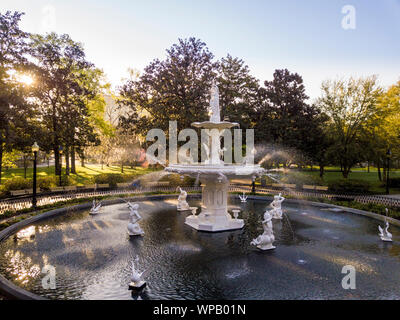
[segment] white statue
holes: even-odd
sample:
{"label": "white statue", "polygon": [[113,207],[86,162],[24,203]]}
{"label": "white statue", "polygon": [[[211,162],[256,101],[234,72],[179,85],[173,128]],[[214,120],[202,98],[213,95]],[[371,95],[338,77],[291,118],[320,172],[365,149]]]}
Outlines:
{"label": "white statue", "polygon": [[219,97],[219,91],[218,86],[217,86],[215,81],[214,81],[211,88],[210,93],[210,104],[209,108],[210,122],[214,122],[219,123],[220,121],[220,116]]}
{"label": "white statue", "polygon": [[272,208],[271,212],[272,214],[272,218],[277,219],[282,219],[282,210],[281,205],[285,198],[281,196],[281,193],[278,194],[280,195],[274,196],[274,199],[270,205]]}
{"label": "white statue", "polygon": [[255,239],[252,240],[251,245],[256,245],[259,249],[264,250],[269,250],[274,249],[273,243],[275,239],[273,232],[272,219],[272,217],[269,211],[264,212],[264,220],[262,221],[264,232]]}
{"label": "white statue", "polygon": [[243,201],[243,203],[247,202],[248,195],[247,197],[243,191],[243,195],[239,195],[239,197],[242,203]]}
{"label": "white statue", "polygon": [[138,212],[139,204],[133,204],[129,205],[130,212],[128,228],[128,233],[130,236],[143,235],[144,231],[142,230],[137,222],[142,219],[142,218]]}
{"label": "white statue", "polygon": [[[392,234],[388,231],[389,227],[389,224],[386,218],[385,219],[385,228],[382,228],[379,224],[378,228],[380,233],[379,234],[380,237],[382,241],[391,242],[392,242]],[[388,210],[389,209],[386,209],[386,213]]]}
{"label": "white statue", "polygon": [[186,200],[187,196],[187,192],[181,188],[180,187],[176,187],[178,188],[176,189],[180,191],[180,194],[178,198],[177,210],[180,211],[185,211],[190,210],[189,204],[188,204]]}
{"label": "white statue", "polygon": [[[139,272],[135,267],[134,261],[132,261],[131,274],[131,282],[129,285],[129,289],[140,289],[146,286],[146,282],[142,280],[142,276],[144,272]],[[138,261],[138,258],[136,258],[135,261]]]}
{"label": "white statue", "polygon": [[96,200],[93,200],[93,204],[92,207],[89,212],[90,215],[94,215],[98,214],[102,205],[100,201],[97,205]]}

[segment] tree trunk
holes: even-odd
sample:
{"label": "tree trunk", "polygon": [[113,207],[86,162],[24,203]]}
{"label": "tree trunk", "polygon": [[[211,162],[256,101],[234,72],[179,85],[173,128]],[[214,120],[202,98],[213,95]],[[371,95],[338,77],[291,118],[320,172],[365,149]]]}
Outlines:
{"label": "tree trunk", "polygon": [[377,167],[378,171],[377,169],[379,181],[382,181],[382,177],[380,164],[380,160],[378,158],[377,163]]}
{"label": "tree trunk", "polygon": [[71,148],[71,173],[76,174],[76,170],[75,155],[75,148],[73,145]]}
{"label": "tree trunk", "polygon": [[85,167],[85,163],[84,160],[85,162],[85,157],[83,151],[82,152],[80,155],[81,163],[82,168],[83,167]]}
{"label": "tree trunk", "polygon": [[23,157],[24,174],[24,179],[28,178],[27,177],[27,158],[25,154]]}
{"label": "tree trunk", "polygon": [[324,166],[321,162],[319,165],[320,169],[320,173],[319,174],[320,178],[323,178],[324,174]]}
{"label": "tree trunk", "polygon": [[58,146],[54,146],[53,149],[54,155],[55,175],[60,175],[60,156]]}
{"label": "tree trunk", "polygon": [[121,173],[124,173],[124,163],[122,160],[121,165]]}
{"label": "tree trunk", "polygon": [[367,172],[370,173],[370,161],[367,161]]}
{"label": "tree trunk", "polygon": [[66,167],[66,175],[69,175],[70,173],[70,156],[69,149],[67,146],[65,150]]}

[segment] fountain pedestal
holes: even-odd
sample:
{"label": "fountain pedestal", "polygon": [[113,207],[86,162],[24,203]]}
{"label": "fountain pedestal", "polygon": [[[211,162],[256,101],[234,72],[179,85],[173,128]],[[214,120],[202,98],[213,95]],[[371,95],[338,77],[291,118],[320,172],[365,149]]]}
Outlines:
{"label": "fountain pedestal", "polygon": [[185,223],[197,230],[202,231],[214,232],[241,229],[244,225],[244,221],[241,219],[236,219],[232,218],[227,209],[227,202],[229,187],[229,181],[219,181],[214,177],[212,178],[206,178],[200,179],[203,185],[202,190],[202,209],[200,214],[195,216],[191,215],[186,218]]}

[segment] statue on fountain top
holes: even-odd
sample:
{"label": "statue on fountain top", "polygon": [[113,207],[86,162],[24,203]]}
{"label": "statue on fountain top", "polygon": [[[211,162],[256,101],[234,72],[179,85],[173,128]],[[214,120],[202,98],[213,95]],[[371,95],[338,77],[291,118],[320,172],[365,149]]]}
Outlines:
{"label": "statue on fountain top", "polygon": [[210,122],[214,122],[218,123],[221,122],[220,119],[220,115],[219,96],[219,90],[217,85],[215,81],[213,81],[212,86],[210,92],[210,103],[209,108]]}

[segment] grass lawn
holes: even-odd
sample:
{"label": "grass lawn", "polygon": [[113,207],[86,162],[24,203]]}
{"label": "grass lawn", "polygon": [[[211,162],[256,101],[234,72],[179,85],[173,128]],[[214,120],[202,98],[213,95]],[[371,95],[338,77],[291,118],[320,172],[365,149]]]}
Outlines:
{"label": "grass lawn", "polygon": [[[376,168],[371,168],[369,173],[366,168],[354,168],[349,175],[349,179],[354,179],[368,181],[371,186],[371,191],[377,193],[385,193],[385,187],[382,186],[382,182],[379,180],[377,170]],[[323,179],[324,183],[327,184],[334,181],[343,179],[343,176],[339,168],[335,168],[329,167],[325,172]],[[314,171],[305,170],[301,173],[312,175],[318,177],[319,175],[319,170],[314,169]],[[390,171],[390,177],[394,178],[396,177],[400,177],[400,171]],[[399,189],[394,189],[390,189],[391,193],[396,194],[400,193]]]}
{"label": "grass lawn", "polygon": [[[84,168],[78,165],[76,167],[77,174],[70,174],[70,177],[76,180],[77,184],[80,185],[89,184],[93,183],[91,179],[93,176],[104,173],[121,173],[121,168],[118,166],[112,166],[108,167],[104,165],[103,170],[101,169],[101,165],[90,164],[86,164]],[[16,177],[24,177],[24,168],[13,168],[2,172],[2,178],[1,182],[3,183],[7,180]],[[124,167],[124,174],[130,174],[138,175],[145,174],[151,172],[156,170],[152,169],[140,167],[134,167],[133,169],[129,167]],[[37,170],[38,177],[54,176],[54,166],[46,167],[38,167]],[[33,172],[33,168],[27,168],[27,179],[32,178]],[[63,174],[65,174],[65,168],[63,168]]]}

